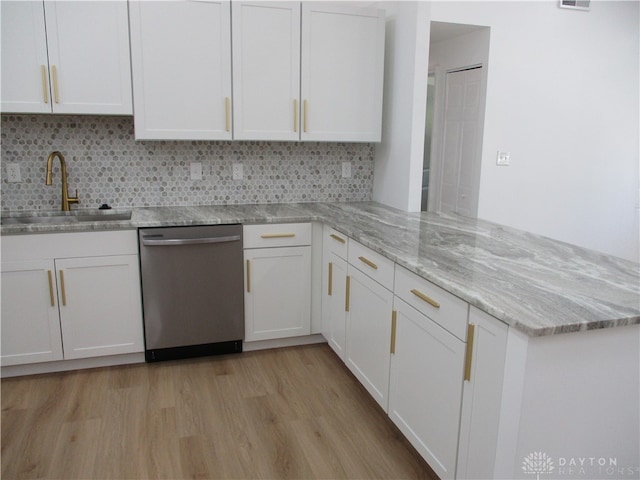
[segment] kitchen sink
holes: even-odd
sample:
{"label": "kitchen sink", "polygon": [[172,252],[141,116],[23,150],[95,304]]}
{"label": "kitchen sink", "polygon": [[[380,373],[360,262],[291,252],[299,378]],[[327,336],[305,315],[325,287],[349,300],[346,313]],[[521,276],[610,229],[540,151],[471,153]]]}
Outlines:
{"label": "kitchen sink", "polygon": [[28,225],[33,224],[56,225],[73,224],[83,222],[94,222],[125,221],[130,220],[132,214],[130,210],[124,211],[115,211],[108,210],[104,211],[80,211],[60,213],[53,213],[49,212],[24,214],[20,214],[13,216],[4,216],[0,219],[0,223],[4,225]]}

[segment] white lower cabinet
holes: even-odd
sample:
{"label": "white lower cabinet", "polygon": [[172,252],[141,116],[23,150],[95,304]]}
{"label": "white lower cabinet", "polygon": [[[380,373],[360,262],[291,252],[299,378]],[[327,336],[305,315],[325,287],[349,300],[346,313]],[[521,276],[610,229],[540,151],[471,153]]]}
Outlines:
{"label": "white lower cabinet", "polygon": [[61,332],[54,275],[55,269],[53,260],[3,261],[1,277],[1,323],[2,333],[1,338],[2,366],[15,365],[59,360],[63,360]]}
{"label": "white lower cabinet", "polygon": [[497,450],[497,443],[501,406],[508,329],[507,325],[474,307],[470,307],[469,324],[473,326],[474,334],[472,344],[469,380],[464,382],[460,436],[456,479],[494,478],[494,466]]}
{"label": "white lower cabinet", "polygon": [[64,343],[64,359],[73,359],[138,352],[142,350],[139,266],[137,255],[57,259],[55,263],[60,287],[58,292],[61,324]]}
{"label": "white lower cabinet", "polygon": [[[2,335],[2,366],[14,365],[142,352],[144,348],[138,260],[135,232],[94,233],[11,236],[2,238],[2,305],[1,309]],[[94,256],[103,251],[106,255]]]}
{"label": "white lower cabinet", "polygon": [[463,374],[466,344],[396,296],[395,301],[396,320],[394,352],[391,356],[391,368],[389,414],[393,421],[440,478],[454,478],[455,474],[463,383]]}
{"label": "white lower cabinet", "polygon": [[311,224],[306,224],[278,224],[245,226],[243,230],[244,241],[245,279],[245,342],[311,335]]}
{"label": "white lower cabinet", "polygon": [[367,390],[386,412],[388,407],[391,324],[392,319],[393,293],[354,267],[349,264],[347,282],[347,326],[345,363]]}
{"label": "white lower cabinet", "polygon": [[323,283],[323,313],[324,333],[329,345],[340,358],[345,362],[346,340],[346,322],[347,318],[346,305],[346,288],[348,268],[346,260],[340,257],[334,252],[325,252],[324,268],[325,276],[325,280]]}

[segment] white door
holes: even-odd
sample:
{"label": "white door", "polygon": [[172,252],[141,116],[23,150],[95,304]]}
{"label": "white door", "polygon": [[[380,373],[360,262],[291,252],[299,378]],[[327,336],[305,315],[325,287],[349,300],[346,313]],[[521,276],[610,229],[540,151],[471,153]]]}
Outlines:
{"label": "white door", "polygon": [[56,284],[53,260],[40,260],[36,261],[3,262],[1,280],[1,362],[3,366],[62,360],[62,343],[56,291]]}
{"label": "white door", "polygon": [[345,361],[346,334],[346,291],[347,261],[341,258],[335,252],[327,251],[325,254],[324,269],[323,300],[323,329],[329,345],[340,358]]}
{"label": "white door", "polygon": [[469,217],[477,217],[481,154],[480,141],[482,116],[482,67],[446,73],[446,87],[444,109],[444,126],[442,148],[439,211],[455,213]]}
{"label": "white door", "polygon": [[384,12],[380,10],[355,8],[318,2],[302,2],[302,46],[301,81],[302,113],[302,140],[325,141],[354,141],[375,142],[381,140],[382,93],[384,61],[384,42],[385,20]]}
{"label": "white door", "polygon": [[138,256],[134,255],[56,259],[56,263],[61,324],[64,342],[64,359],[71,359],[139,352],[144,351]]}
{"label": "white door", "polygon": [[178,1],[140,1],[130,2],[130,22],[135,134],[136,139],[212,140],[232,138],[231,82],[231,59],[230,6],[228,1],[208,1],[182,0]]}
{"label": "white door", "polygon": [[393,294],[388,290],[355,268],[349,266],[348,289],[348,305],[346,351],[346,363],[349,368],[386,413],[388,406],[391,325],[392,317]]}
{"label": "white door", "polygon": [[440,478],[455,478],[456,461],[462,396],[465,343],[460,340],[404,302],[396,296],[395,307],[397,312],[395,346],[391,361],[389,416]]}
{"label": "white door", "polygon": [[129,49],[128,11],[126,2],[118,1],[45,1],[45,9],[53,110],[56,113],[132,115],[130,54]]}
{"label": "white door", "polygon": [[0,1],[1,20],[1,112],[30,113],[51,113],[51,102],[49,86],[49,67],[48,63],[44,13],[42,2],[8,1]]}
{"label": "white door", "polygon": [[232,6],[233,64],[233,82],[234,138],[241,140],[299,140],[300,53],[300,3],[288,2],[234,2]]}
{"label": "white door", "polygon": [[309,246],[286,247],[245,250],[244,255],[246,268],[245,275],[245,341],[251,341],[309,335],[311,326],[311,250]]}

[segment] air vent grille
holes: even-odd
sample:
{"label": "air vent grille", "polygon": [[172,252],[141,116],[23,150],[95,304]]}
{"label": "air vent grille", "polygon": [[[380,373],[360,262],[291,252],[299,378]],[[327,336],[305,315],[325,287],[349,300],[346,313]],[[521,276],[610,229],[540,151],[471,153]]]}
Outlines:
{"label": "air vent grille", "polygon": [[590,10],[590,0],[560,0],[559,5],[561,8],[565,8],[581,10]]}

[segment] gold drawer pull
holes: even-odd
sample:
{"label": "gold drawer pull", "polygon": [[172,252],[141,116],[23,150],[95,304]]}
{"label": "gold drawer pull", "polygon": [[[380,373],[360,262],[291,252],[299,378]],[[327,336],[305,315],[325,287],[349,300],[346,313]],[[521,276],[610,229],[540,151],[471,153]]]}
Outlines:
{"label": "gold drawer pull", "polygon": [[246,270],[247,288],[247,293],[250,293],[250,261],[248,258],[246,261]]}
{"label": "gold drawer pull", "polygon": [[426,302],[435,308],[440,308],[440,304],[423,293],[419,291],[416,289],[412,289],[411,292],[412,293],[416,296],[422,300]]}
{"label": "gold drawer pull", "polygon": [[333,266],[332,262],[329,262],[328,265],[328,295],[331,296],[332,296],[332,274]]}
{"label": "gold drawer pull", "polygon": [[397,311],[393,309],[392,314],[391,339],[390,353],[395,355],[396,337],[397,315]]}
{"label": "gold drawer pull", "polygon": [[226,132],[230,132],[231,127],[230,114],[231,107],[230,103],[230,99],[229,97],[225,97],[225,122]]}
{"label": "gold drawer pull", "polygon": [[44,103],[48,104],[49,102],[48,89],[47,74],[47,70],[45,65],[41,65],[41,71],[42,83],[43,91]]}
{"label": "gold drawer pull", "polygon": [[66,307],[67,302],[66,301],[66,290],[64,278],[64,274],[62,270],[60,270],[60,282],[62,301],[62,305]]}
{"label": "gold drawer pull", "polygon": [[52,272],[53,271],[49,270],[47,271],[48,275],[48,282],[49,286],[50,300],[51,306],[55,306],[55,299],[54,294],[53,279]]}
{"label": "gold drawer pull", "polygon": [[378,266],[376,264],[365,257],[361,256],[359,256],[358,259],[370,267],[376,270],[378,269]]}
{"label": "gold drawer pull", "polygon": [[288,238],[295,237],[296,233],[274,233],[272,234],[263,234],[262,233],[261,238],[265,239],[278,238]]}
{"label": "gold drawer pull", "polygon": [[473,323],[468,324],[467,338],[466,353],[465,360],[464,381],[471,381],[471,374],[472,360],[474,340],[475,326]]}
{"label": "gold drawer pull", "polygon": [[294,99],[294,113],[293,122],[294,126],[293,130],[296,134],[298,131],[298,99]]}
{"label": "gold drawer pull", "polygon": [[333,234],[330,234],[330,237],[335,240],[343,244],[347,243],[346,242],[346,240],[342,238],[337,235]]}

